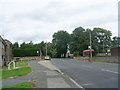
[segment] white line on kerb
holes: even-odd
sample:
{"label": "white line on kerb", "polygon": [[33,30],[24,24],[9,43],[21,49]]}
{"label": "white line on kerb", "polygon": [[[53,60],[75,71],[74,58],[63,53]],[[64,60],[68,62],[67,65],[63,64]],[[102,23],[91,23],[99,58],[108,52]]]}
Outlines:
{"label": "white line on kerb", "polygon": [[63,74],[67,77],[76,85],[80,88],[85,89],[75,81],[70,77],[62,72],[62,71],[58,69],[59,72],[63,75]]}
{"label": "white line on kerb", "polygon": [[119,73],[114,71],[103,69],[100,70],[103,71],[110,72],[115,74],[119,74]]}
{"label": "white line on kerb", "polygon": [[69,77],[70,80],[80,88],[84,88],[81,86],[75,81],[71,78]]}

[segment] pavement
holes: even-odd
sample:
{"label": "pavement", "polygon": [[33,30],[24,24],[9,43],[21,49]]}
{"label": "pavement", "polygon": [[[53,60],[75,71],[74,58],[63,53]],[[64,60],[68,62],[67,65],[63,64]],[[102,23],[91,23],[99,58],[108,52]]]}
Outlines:
{"label": "pavement", "polygon": [[29,74],[25,76],[15,78],[11,79],[3,80],[2,83],[3,86],[8,86],[15,85],[15,84],[28,81],[32,81],[34,84],[34,88],[83,88],[72,79],[68,76],[63,73],[52,64],[51,61],[38,61],[40,62],[32,60],[29,63],[32,68],[32,73]]}

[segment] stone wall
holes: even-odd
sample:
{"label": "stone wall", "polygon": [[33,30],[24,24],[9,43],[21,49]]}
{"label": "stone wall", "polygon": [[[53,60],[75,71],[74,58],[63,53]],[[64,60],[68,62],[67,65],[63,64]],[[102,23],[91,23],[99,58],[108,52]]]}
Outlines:
{"label": "stone wall", "polygon": [[118,56],[112,57],[114,56],[108,56],[104,57],[93,57],[93,61],[99,62],[103,62],[114,63],[118,63],[119,61],[119,57]]}
{"label": "stone wall", "polygon": [[[93,62],[101,62],[114,63],[120,63],[120,58],[117,56],[98,56],[100,57],[96,56],[95,58],[95,55],[92,59]],[[83,61],[83,57],[75,57],[73,58],[79,60]],[[87,61],[87,60],[88,59],[84,60]]]}
{"label": "stone wall", "polygon": [[111,55],[114,56],[120,56],[120,47],[116,47],[118,48],[112,48],[111,51]]}
{"label": "stone wall", "polygon": [[43,60],[45,58],[43,57],[40,58],[39,56],[31,56],[29,57],[14,57],[14,60]]}

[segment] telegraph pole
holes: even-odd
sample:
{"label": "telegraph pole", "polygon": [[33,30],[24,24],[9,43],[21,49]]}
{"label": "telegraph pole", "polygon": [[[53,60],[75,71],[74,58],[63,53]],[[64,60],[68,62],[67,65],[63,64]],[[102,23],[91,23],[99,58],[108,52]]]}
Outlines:
{"label": "telegraph pole", "polygon": [[40,60],[42,56],[42,54],[41,49],[39,52],[40,52]]}
{"label": "telegraph pole", "polygon": [[46,43],[46,57],[47,55],[47,41]]}
{"label": "telegraph pole", "polygon": [[91,30],[90,32],[90,60],[92,60],[92,43],[91,34]]}

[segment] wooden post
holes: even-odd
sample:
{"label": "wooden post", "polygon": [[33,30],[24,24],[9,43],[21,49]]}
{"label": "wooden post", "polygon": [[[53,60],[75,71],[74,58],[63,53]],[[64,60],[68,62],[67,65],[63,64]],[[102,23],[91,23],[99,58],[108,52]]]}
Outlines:
{"label": "wooden post", "polygon": [[88,51],[88,58],[89,56],[88,61],[89,63],[90,61],[90,51]]}
{"label": "wooden post", "polygon": [[84,52],[84,50],[82,54],[83,54],[82,56],[84,62]]}

